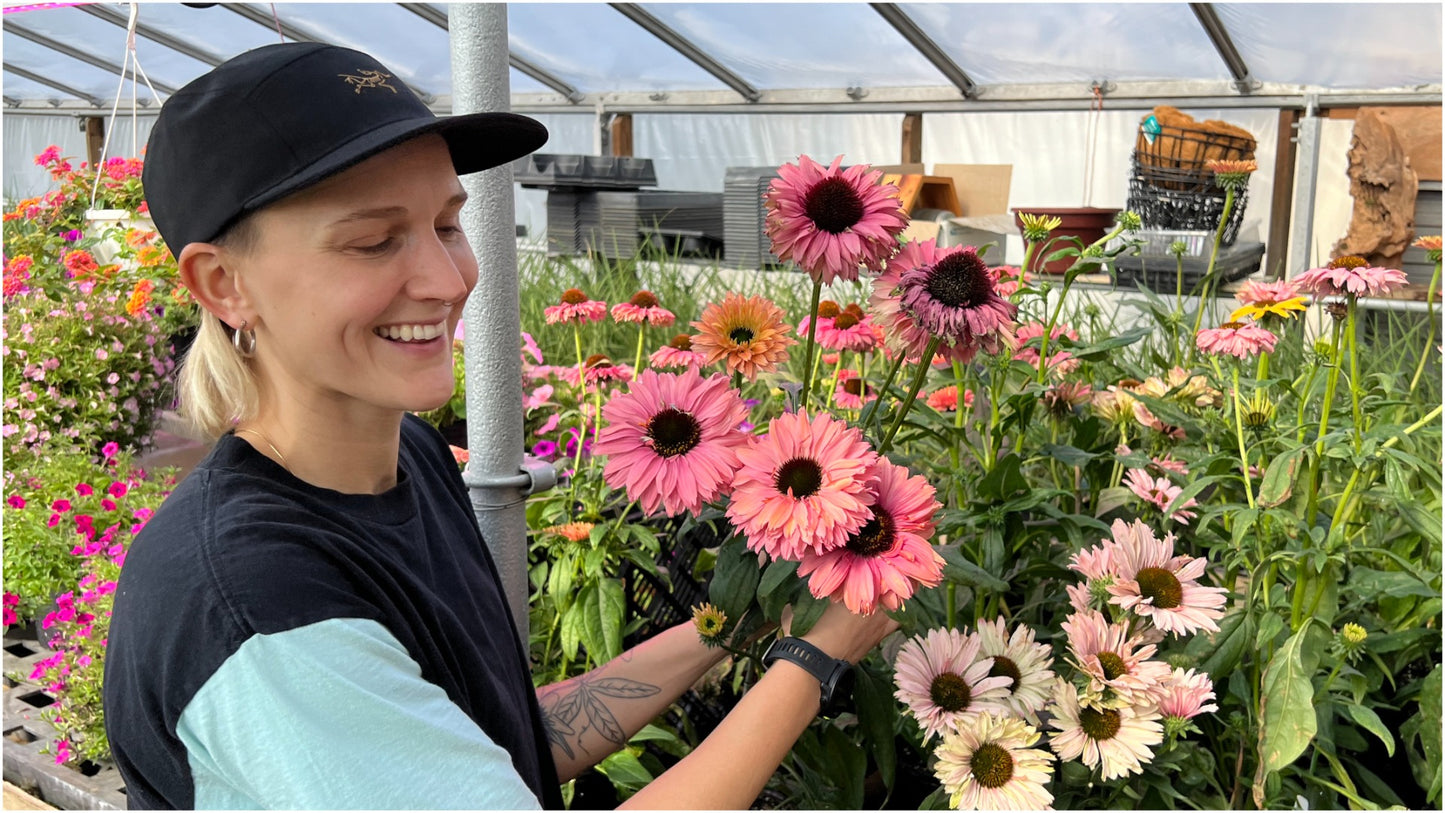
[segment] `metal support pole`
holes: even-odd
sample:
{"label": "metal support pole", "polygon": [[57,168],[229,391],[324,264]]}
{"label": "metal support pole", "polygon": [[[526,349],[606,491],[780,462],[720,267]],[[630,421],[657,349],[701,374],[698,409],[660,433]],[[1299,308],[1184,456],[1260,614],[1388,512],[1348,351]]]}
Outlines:
{"label": "metal support pole", "polygon": [[1292,219],[1289,258],[1289,277],[1295,276],[1310,268],[1319,152],[1319,144],[1322,122],[1319,114],[1317,97],[1312,94],[1306,96],[1305,110],[1297,124],[1295,174],[1296,181],[1292,212]]}
{"label": "metal support pole", "polygon": [[[461,179],[470,197],[460,217],[480,263],[480,279],[464,310],[469,461],[464,476],[480,528],[497,564],[512,615],[523,641],[528,637],[528,592],[525,495],[536,488],[536,480],[551,474],[549,465],[533,479],[524,470],[519,287],[516,250],[513,174],[509,164]],[[506,4],[498,3],[454,3],[449,10],[454,114],[509,110],[510,95]]]}

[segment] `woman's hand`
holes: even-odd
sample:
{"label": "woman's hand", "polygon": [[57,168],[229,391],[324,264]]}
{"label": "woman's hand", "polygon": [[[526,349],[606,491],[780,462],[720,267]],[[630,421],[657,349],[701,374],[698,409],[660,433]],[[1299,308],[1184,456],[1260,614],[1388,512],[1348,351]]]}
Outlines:
{"label": "woman's hand", "polygon": [[853,614],[841,603],[833,602],[809,631],[800,637],[832,657],[845,659],[856,664],[884,637],[898,628],[899,624],[881,611],[865,616]]}

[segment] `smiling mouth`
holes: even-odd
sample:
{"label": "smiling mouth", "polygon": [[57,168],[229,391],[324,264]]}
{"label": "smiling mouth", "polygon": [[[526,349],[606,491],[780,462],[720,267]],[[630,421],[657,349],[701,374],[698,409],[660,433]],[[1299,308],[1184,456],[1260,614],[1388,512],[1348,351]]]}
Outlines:
{"label": "smiling mouth", "polygon": [[406,343],[423,343],[431,341],[445,334],[447,324],[445,320],[439,323],[425,324],[414,324],[394,325],[375,328],[373,332],[380,337],[392,341]]}

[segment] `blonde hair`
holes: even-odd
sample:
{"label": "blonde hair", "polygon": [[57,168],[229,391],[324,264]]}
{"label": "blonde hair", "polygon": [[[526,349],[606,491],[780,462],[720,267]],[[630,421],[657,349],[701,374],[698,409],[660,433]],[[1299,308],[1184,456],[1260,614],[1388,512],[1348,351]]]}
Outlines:
{"label": "blonde hair", "polygon": [[257,380],[249,362],[234,349],[230,328],[214,315],[203,311],[197,336],[180,365],[177,384],[180,415],[200,439],[211,442],[232,429],[237,423],[255,415],[259,401]]}

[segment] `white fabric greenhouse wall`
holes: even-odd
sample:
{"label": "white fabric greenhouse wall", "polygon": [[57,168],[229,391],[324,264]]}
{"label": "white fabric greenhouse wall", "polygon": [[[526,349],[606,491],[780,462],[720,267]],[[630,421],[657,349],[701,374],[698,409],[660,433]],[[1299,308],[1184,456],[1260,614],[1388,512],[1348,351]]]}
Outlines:
{"label": "white fabric greenhouse wall", "polygon": [[[87,151],[82,118],[61,115],[32,115],[20,113],[8,113],[3,116],[3,166],[3,195],[7,202],[41,195],[54,186],[48,173],[34,163],[34,157],[52,145],[59,147],[62,156],[70,158],[75,167],[86,159]],[[152,115],[128,116],[118,116],[119,128],[115,128],[107,115],[105,124],[106,132],[111,134],[108,156],[137,156],[148,138],[154,119]]]}

